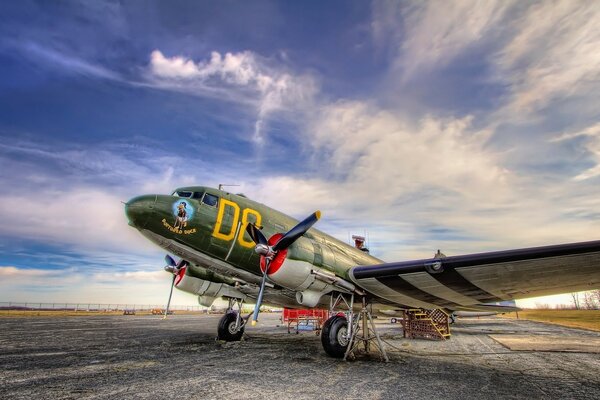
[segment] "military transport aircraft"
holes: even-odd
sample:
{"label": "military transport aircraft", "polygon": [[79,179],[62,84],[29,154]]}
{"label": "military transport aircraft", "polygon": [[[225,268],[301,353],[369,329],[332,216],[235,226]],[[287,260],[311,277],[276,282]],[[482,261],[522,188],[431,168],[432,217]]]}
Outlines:
{"label": "military transport aircraft", "polygon": [[[168,254],[166,270],[173,274],[171,293],[174,287],[198,296],[199,305],[210,306],[217,297],[230,300],[228,310],[219,323],[218,338],[228,341],[240,340],[251,315],[253,325],[257,321],[261,304],[293,308],[347,309],[345,314],[336,313],[323,324],[321,339],[327,355],[340,358],[344,356],[351,340],[352,323],[348,323],[360,302],[354,302],[354,296],[376,312],[409,309],[441,309],[448,313],[459,311],[486,312],[503,312],[515,309],[495,304],[502,301],[600,288],[600,240],[596,241],[447,257],[440,253],[429,259],[388,263],[313,228],[320,217],[319,210],[300,222],[276,210],[237,194],[202,186],[179,188],[170,195],[146,195],[133,198],[124,206],[130,225],[167,252],[181,258],[177,262]],[[254,312],[246,318],[241,317],[241,304],[246,301],[257,303]]]}

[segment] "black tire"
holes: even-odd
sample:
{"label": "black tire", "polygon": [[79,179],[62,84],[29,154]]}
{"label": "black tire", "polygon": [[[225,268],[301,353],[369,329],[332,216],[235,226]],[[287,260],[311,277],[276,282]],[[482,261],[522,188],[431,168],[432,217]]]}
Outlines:
{"label": "black tire", "polygon": [[345,317],[336,315],[330,318],[324,323],[321,334],[321,342],[326,353],[330,356],[336,358],[343,358],[347,349],[349,342],[349,340],[343,337],[347,332],[348,323]]}
{"label": "black tire", "polygon": [[240,341],[244,332],[244,326],[239,331],[235,332],[235,326],[237,317],[237,313],[233,312],[229,312],[224,315],[221,319],[218,326],[218,340],[223,340],[228,342],[235,341]]}
{"label": "black tire", "polygon": [[390,322],[393,324],[396,324],[397,322],[397,318],[391,318]]}

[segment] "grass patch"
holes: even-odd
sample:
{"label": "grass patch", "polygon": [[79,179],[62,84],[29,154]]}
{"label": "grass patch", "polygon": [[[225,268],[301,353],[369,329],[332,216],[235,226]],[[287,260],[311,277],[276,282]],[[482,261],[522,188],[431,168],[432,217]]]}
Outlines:
{"label": "grass patch", "polygon": [[[535,321],[545,322],[570,327],[581,328],[596,331],[600,331],[600,310],[523,310],[518,312],[519,319],[523,319]],[[505,313],[502,317],[515,319],[517,318],[516,313]]]}

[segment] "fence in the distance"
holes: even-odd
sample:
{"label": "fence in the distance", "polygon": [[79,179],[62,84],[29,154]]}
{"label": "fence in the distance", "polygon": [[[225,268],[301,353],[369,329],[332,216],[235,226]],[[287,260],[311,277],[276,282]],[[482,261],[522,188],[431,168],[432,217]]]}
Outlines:
{"label": "fence in the distance", "polygon": [[[157,309],[164,309],[165,305],[124,304],[118,304],[112,303],[108,304],[94,303],[52,303],[30,302],[0,302],[0,310],[21,310],[25,311],[29,310],[40,311],[78,311],[101,312],[123,311],[127,310],[140,311],[149,311]],[[171,305],[169,308],[174,311],[206,311],[205,307],[198,306],[176,305]]]}

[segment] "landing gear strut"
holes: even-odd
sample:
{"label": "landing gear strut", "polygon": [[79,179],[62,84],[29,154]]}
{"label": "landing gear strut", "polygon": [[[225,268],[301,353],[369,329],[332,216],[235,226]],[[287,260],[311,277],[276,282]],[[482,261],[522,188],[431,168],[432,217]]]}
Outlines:
{"label": "landing gear strut", "polygon": [[228,342],[241,340],[244,330],[248,318],[242,318],[241,311],[243,300],[239,299],[229,298],[229,305],[225,314],[221,319],[218,326],[218,334],[217,339],[226,341]]}
{"label": "landing gear strut", "polygon": [[[382,359],[388,362],[389,360],[372,318],[370,306],[367,302],[365,297],[361,297],[362,303],[362,307],[358,313],[354,313],[354,294],[350,295],[339,293],[336,297],[332,296],[330,306],[330,312],[333,316],[328,319],[323,326],[321,337],[322,344],[326,353],[335,358],[342,358],[346,360],[350,357],[354,357],[354,351],[359,349],[362,343],[365,353],[369,353],[372,345],[379,351]],[[335,314],[335,309],[339,307],[345,308],[344,313]]]}

